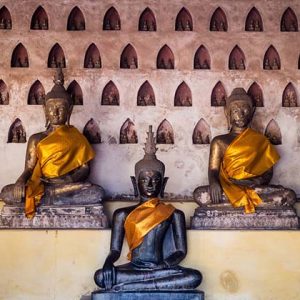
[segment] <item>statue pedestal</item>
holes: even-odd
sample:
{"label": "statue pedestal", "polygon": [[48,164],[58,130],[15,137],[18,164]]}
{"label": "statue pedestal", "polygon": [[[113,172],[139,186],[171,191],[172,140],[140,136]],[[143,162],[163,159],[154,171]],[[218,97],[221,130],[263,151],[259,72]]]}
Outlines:
{"label": "statue pedestal", "polygon": [[204,300],[204,292],[195,290],[183,290],[177,291],[171,290],[169,291],[139,291],[133,292],[109,292],[103,291],[93,292],[92,295],[91,300],[140,300],[180,300]]}
{"label": "statue pedestal", "polygon": [[228,230],[232,229],[243,230],[284,230],[299,229],[299,220],[294,209],[290,207],[286,208],[282,207],[260,207],[256,208],[256,212],[252,214],[245,214],[243,208],[234,208],[229,205],[210,205],[212,206],[198,207],[195,211],[194,215],[191,219],[191,229],[224,229]]}
{"label": "statue pedestal", "polygon": [[24,210],[24,204],[18,206],[4,205],[0,214],[0,229],[99,229],[108,228],[108,218],[104,213],[102,204],[80,205],[65,205],[49,206],[43,205],[37,208],[34,218],[30,220],[25,217]]}

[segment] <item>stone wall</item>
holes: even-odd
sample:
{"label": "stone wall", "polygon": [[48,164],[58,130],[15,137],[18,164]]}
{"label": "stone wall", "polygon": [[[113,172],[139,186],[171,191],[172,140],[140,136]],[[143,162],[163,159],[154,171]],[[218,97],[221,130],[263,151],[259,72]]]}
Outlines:
{"label": "stone wall", "polygon": [[[21,120],[28,137],[44,128],[44,118],[42,105],[27,105],[29,90],[36,80],[40,81],[47,93],[51,89],[54,69],[48,68],[48,56],[53,46],[57,43],[61,46],[65,57],[66,66],[64,70],[67,88],[74,79],[80,85],[83,95],[83,105],[74,106],[71,122],[81,130],[92,117],[100,127],[102,143],[94,145],[97,155],[92,167],[91,180],[103,186],[109,195],[133,193],[129,177],[133,175],[134,165],[143,155],[143,145],[149,123],[156,130],[164,118],[171,124],[174,135],[174,144],[159,145],[158,157],[166,164],[166,176],[171,176],[166,191],[176,195],[189,196],[198,184],[207,184],[207,167],[209,152],[209,144],[195,145],[192,140],[193,130],[202,117],[210,127],[211,138],[228,130],[222,107],[211,106],[211,93],[220,80],[228,96],[236,86],[243,86],[247,91],[254,81],[259,85],[263,93],[264,107],[257,108],[253,126],[263,132],[273,118],[281,129],[282,145],[277,146],[282,158],[276,167],[273,182],[288,186],[300,192],[298,176],[300,145],[299,107],[282,107],[282,95],[288,83],[292,83],[299,98],[300,84],[298,64],[300,49],[299,32],[281,32],[281,18],[288,6],[300,17],[300,4],[299,0],[237,1],[224,0],[220,1],[146,1],[134,0],[112,1],[41,1],[31,0],[21,1],[3,0],[0,5],[5,5],[11,14],[12,30],[0,30],[0,77],[7,86],[9,94],[9,105],[0,105],[0,166],[0,187],[15,181],[23,169],[26,144],[7,143],[9,128],[17,117]],[[147,79],[151,85],[155,94],[156,106],[137,106],[137,94],[140,87]],[[192,96],[192,107],[174,107],[174,98],[177,88],[183,81],[189,86]],[[111,79],[119,90],[119,106],[101,105],[102,90]],[[120,129],[128,117],[134,123],[139,144],[120,144]],[[129,43],[136,50],[138,69],[120,69],[120,54]],[[70,12],[77,5],[85,18],[85,31],[67,31],[67,23]],[[174,69],[156,69],[157,54],[164,45],[168,45],[174,55]],[[157,31],[153,32],[138,31],[139,17],[146,7],[150,8],[155,16]],[[245,32],[246,17],[253,6],[259,11],[263,24],[263,32]],[[20,42],[27,49],[29,68],[11,68],[12,53]],[[30,30],[32,15],[40,4],[48,16],[49,30]],[[220,6],[227,18],[228,32],[209,31],[212,14]],[[84,68],[85,53],[93,42],[99,49],[102,67],[92,69]],[[120,17],[121,30],[103,30],[103,19],[106,12],[111,6],[115,7]],[[266,51],[272,45],[278,51],[281,66],[281,70],[263,70],[263,62]],[[211,70],[194,69],[194,56],[201,44],[209,51]],[[183,6],[187,9],[192,20],[193,31],[175,31],[176,16]],[[237,44],[245,56],[245,70],[229,70],[229,55]]]}

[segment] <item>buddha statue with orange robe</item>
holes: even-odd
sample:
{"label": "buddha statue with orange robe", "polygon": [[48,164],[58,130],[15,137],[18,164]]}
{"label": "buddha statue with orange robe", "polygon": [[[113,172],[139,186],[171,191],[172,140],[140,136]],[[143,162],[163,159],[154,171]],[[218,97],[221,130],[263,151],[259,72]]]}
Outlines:
{"label": "buddha statue with orange robe", "polygon": [[273,174],[273,167],[280,158],[276,150],[266,137],[250,128],[249,125],[253,117],[255,111],[255,107],[251,99],[243,88],[236,88],[228,98],[226,102],[225,113],[230,129],[229,133],[217,136],[212,140],[210,150],[208,176],[209,182],[209,186],[201,186],[196,188],[194,192],[194,200],[201,206],[230,202],[233,207],[244,207],[245,213],[251,213],[255,212],[255,207],[260,205],[283,206],[292,206],[296,201],[296,196],[294,191],[278,185],[271,185],[269,184]]}
{"label": "buddha statue with orange robe", "polygon": [[26,217],[33,218],[37,206],[41,204],[53,205],[68,204],[93,204],[101,202],[104,192],[100,186],[94,185],[87,181],[89,173],[89,164],[95,155],[94,151],[85,137],[73,126],[69,124],[73,105],[71,98],[63,86],[64,80],[61,69],[58,69],[54,82],[55,84],[51,91],[45,97],[44,109],[46,120],[46,130],[32,135],[29,139],[27,148],[24,171],[17,180],[15,184],[11,184],[4,187],[0,194],[0,200],[4,201],[7,205],[12,205],[24,203]]}

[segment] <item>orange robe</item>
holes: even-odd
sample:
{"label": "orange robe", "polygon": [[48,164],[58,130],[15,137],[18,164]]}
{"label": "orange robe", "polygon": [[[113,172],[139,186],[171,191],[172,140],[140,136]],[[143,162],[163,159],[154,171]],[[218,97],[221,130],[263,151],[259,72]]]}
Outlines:
{"label": "orange robe", "polygon": [[25,213],[28,218],[33,218],[35,211],[35,207],[39,204],[44,192],[44,186],[41,180],[42,175],[47,178],[54,178],[65,175],[94,158],[95,154],[91,146],[84,136],[73,126],[64,125],[59,127],[38,143],[36,150],[38,160],[36,164],[31,177],[26,184],[25,203]]}
{"label": "orange robe", "polygon": [[134,209],[127,217],[124,224],[126,237],[129,248],[129,252],[127,256],[130,261],[131,257],[132,250],[139,246],[143,241],[144,237],[155,227],[170,217],[173,213],[175,209],[171,204],[165,204],[160,202],[158,198],[153,198],[143,203]]}
{"label": "orange robe", "polygon": [[249,128],[248,128],[236,137],[226,149],[220,170],[220,181],[224,192],[233,206],[238,207],[244,206],[246,214],[255,212],[255,207],[263,201],[254,190],[250,188],[237,185],[231,182],[229,178],[240,179],[246,179],[255,177],[261,175],[271,168],[280,158],[278,153],[265,136]]}

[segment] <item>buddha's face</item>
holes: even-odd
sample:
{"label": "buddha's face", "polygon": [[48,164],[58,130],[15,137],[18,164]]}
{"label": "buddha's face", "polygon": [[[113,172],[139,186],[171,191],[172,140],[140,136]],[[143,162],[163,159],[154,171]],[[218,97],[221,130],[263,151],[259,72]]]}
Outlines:
{"label": "buddha's face", "polygon": [[48,120],[51,126],[52,125],[57,126],[66,124],[67,121],[69,116],[70,110],[69,104],[66,100],[62,98],[58,98],[58,99],[48,99],[45,105],[45,113]]}
{"label": "buddha's face", "polygon": [[229,104],[228,111],[229,109],[230,122],[231,126],[233,126],[239,128],[243,128],[247,127],[251,120],[254,112],[253,108],[254,107],[247,102],[248,101],[240,100],[235,100]]}
{"label": "buddha's face", "polygon": [[138,179],[138,186],[139,192],[142,197],[151,198],[157,197],[160,193],[162,187],[162,183],[163,179],[161,173],[157,171],[152,170],[150,171],[144,171],[140,172]]}

